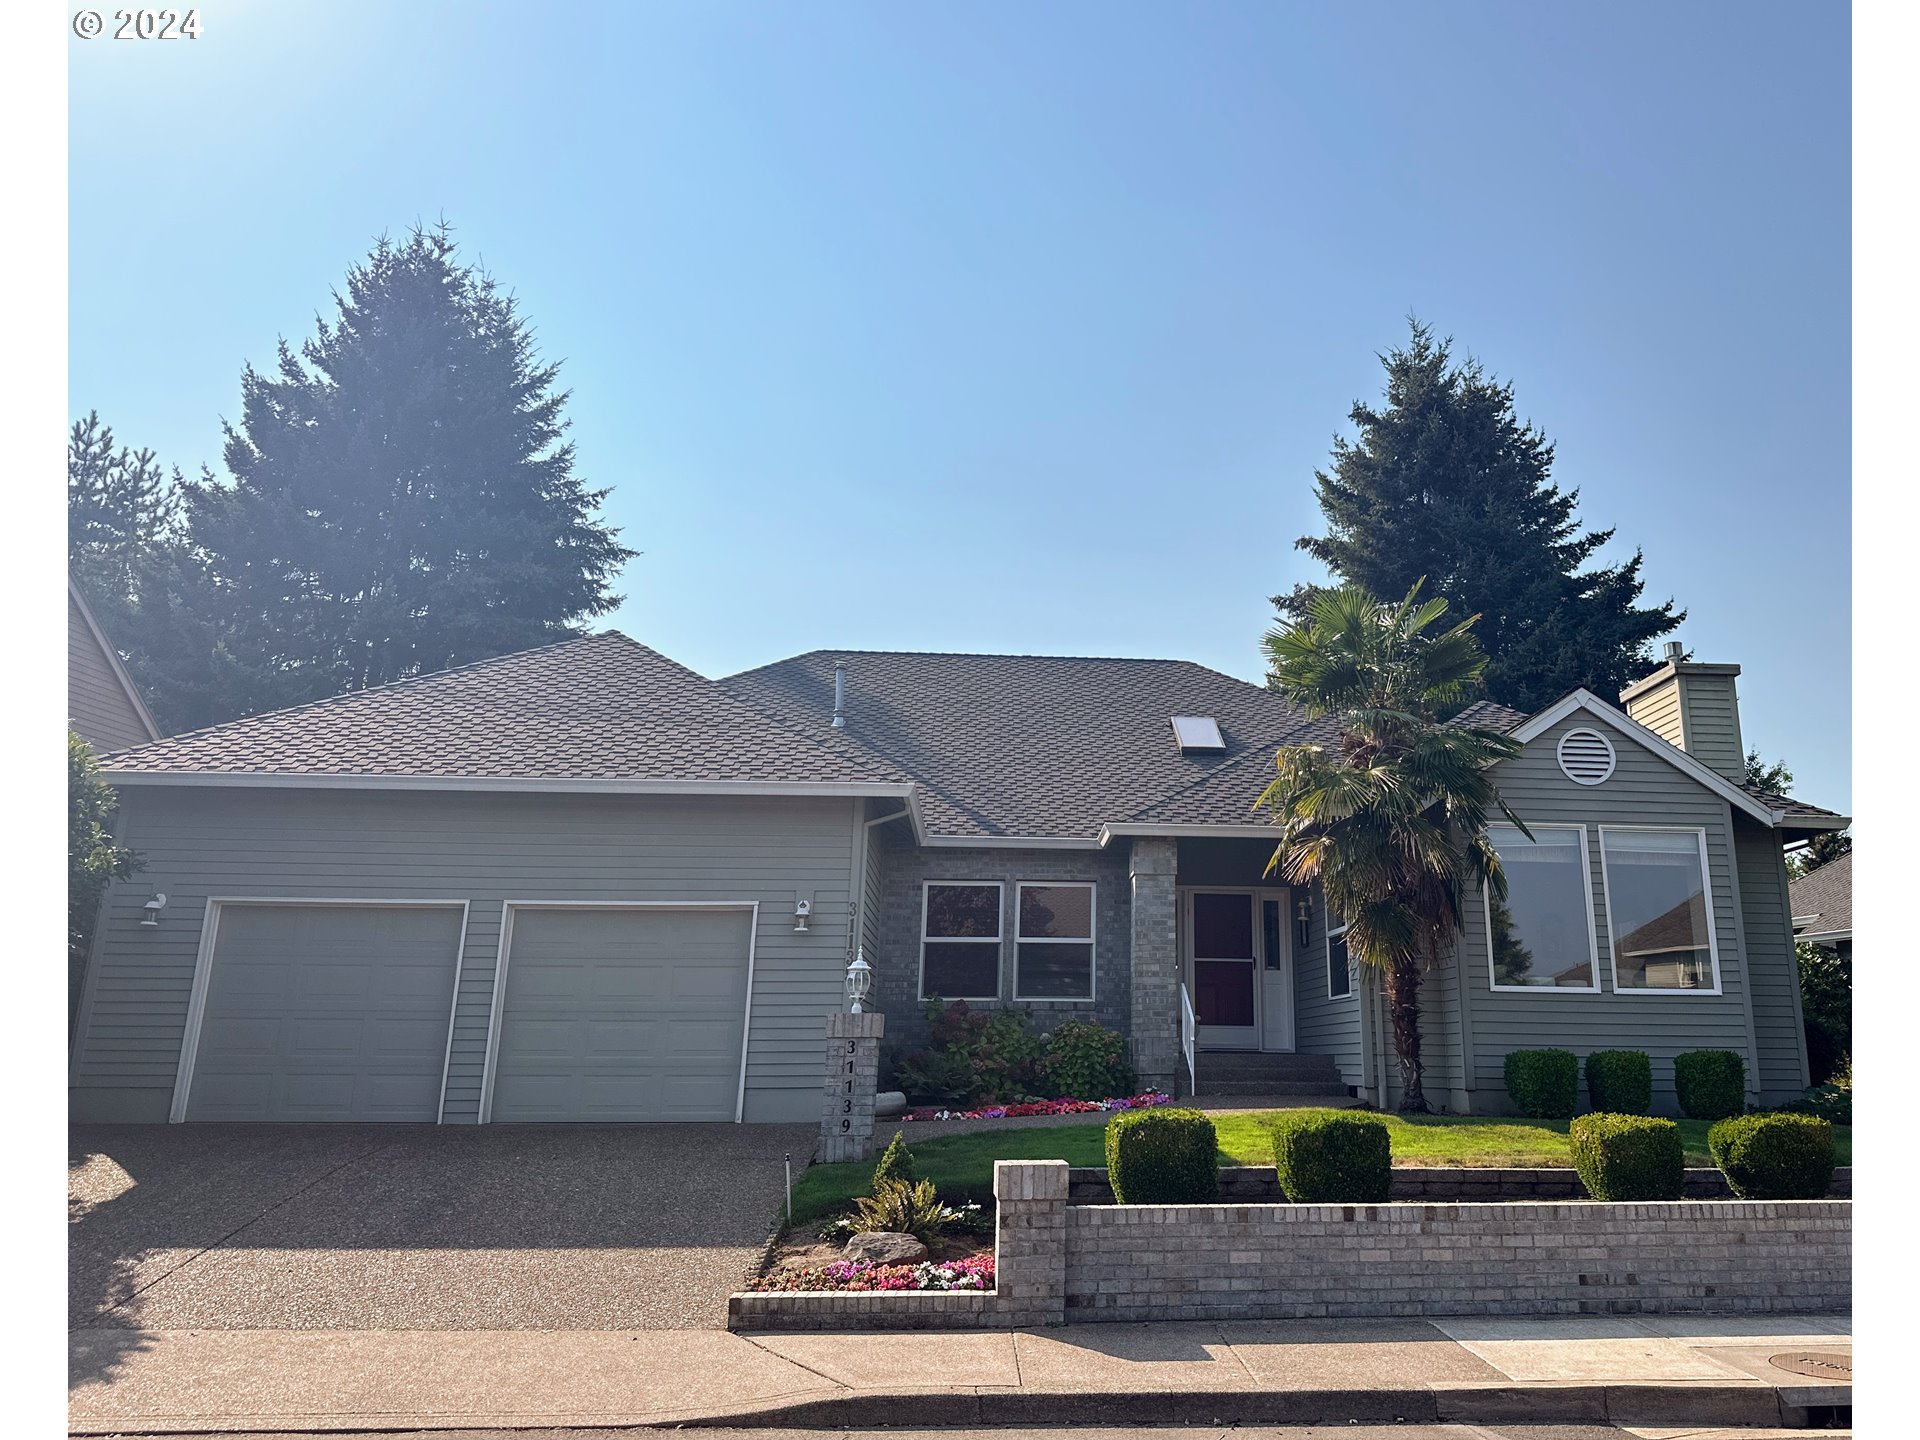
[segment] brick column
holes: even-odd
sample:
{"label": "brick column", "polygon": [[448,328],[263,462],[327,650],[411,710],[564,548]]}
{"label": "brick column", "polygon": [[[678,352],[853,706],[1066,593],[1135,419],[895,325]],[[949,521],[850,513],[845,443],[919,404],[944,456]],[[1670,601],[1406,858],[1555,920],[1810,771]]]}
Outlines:
{"label": "brick column", "polygon": [[825,1163],[867,1159],[873,1153],[874,1113],[877,1082],[879,1040],[885,1029],[885,1015],[869,1011],[861,1014],[837,1013],[828,1017],[820,1158]]}
{"label": "brick column", "polygon": [[1133,1060],[1141,1086],[1178,1094],[1187,1084],[1180,1044],[1179,969],[1175,912],[1176,841],[1166,837],[1137,837],[1132,841],[1130,858],[1131,896],[1131,967]]}
{"label": "brick column", "polygon": [[995,1259],[995,1319],[1016,1328],[1064,1324],[1066,1297],[1066,1208],[1069,1186],[1069,1166],[1062,1160],[1012,1161],[995,1161],[993,1185],[997,1211]]}

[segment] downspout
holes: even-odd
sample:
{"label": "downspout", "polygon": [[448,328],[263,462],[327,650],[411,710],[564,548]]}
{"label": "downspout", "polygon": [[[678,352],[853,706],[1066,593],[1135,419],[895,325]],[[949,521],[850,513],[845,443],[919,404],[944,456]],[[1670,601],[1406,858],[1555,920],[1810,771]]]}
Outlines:
{"label": "downspout", "polygon": [[1374,1019],[1377,1038],[1375,1048],[1377,1078],[1378,1108],[1385,1112],[1389,1103],[1387,1051],[1390,1047],[1390,1026],[1386,1012],[1385,987],[1383,981],[1377,980],[1374,989]]}

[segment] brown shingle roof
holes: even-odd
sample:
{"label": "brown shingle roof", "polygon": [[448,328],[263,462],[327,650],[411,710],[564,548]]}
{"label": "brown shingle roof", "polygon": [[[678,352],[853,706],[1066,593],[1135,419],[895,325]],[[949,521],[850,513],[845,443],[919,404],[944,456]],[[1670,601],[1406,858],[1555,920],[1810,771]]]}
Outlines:
{"label": "brown shingle roof", "polygon": [[1851,852],[1838,857],[1790,882],[1790,907],[1798,932],[1817,935],[1851,935]]}
{"label": "brown shingle roof", "polygon": [[117,752],[104,762],[110,772],[319,774],[384,776],[903,783],[905,777],[821,727],[817,737],[798,734],[729,696],[714,683],[617,632],[607,632],[230,723]]}
{"label": "brown shingle roof", "polygon": [[[847,661],[847,736],[883,762],[919,781],[926,827],[937,835],[1094,838],[1103,824],[1123,819],[1249,756],[1270,766],[1272,750],[1300,728],[1301,714],[1275,692],[1187,661],[1171,660],[819,650],[721,680],[728,693],[799,730],[825,726],[831,719],[835,660]],[[1176,713],[1216,718],[1227,746],[1223,751],[1181,752],[1170,723]],[[1256,786],[1228,819],[1243,824]]]}

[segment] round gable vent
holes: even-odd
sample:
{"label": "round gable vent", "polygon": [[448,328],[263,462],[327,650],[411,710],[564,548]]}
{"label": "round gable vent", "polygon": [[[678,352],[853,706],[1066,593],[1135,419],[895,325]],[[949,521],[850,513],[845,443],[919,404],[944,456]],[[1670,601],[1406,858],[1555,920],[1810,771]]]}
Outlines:
{"label": "round gable vent", "polygon": [[1608,779],[1614,772],[1616,760],[1614,749],[1607,737],[1591,728],[1577,728],[1567,732],[1559,743],[1557,753],[1559,766],[1565,775],[1576,783],[1588,786],[1597,785]]}

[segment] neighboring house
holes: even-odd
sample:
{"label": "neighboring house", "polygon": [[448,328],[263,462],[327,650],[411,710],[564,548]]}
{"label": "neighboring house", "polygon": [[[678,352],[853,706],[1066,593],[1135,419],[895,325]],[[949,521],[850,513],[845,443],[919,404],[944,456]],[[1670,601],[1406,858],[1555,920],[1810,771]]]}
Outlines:
{"label": "neighboring house", "polygon": [[[914,1040],[927,996],[1031,1005],[1041,1024],[1088,1015],[1129,1034],[1142,1083],[1189,1089],[1188,1037],[1204,1089],[1231,1065],[1240,1079],[1318,1079],[1391,1104],[1398,1086],[1379,987],[1351,968],[1319,894],[1267,874],[1274,829],[1253,807],[1281,744],[1326,737],[1274,692],[1183,661],[817,651],[713,683],[612,632],[145,745],[107,760],[144,873],[111,893],[72,1072],[72,1115],[90,1120],[807,1120],[819,1113],[823,1030],[856,947],[872,965],[891,1040]],[[1732,668],[1674,662],[1626,693],[1627,714],[1582,691],[1529,718],[1482,702],[1455,719],[1511,732],[1526,748],[1497,769],[1500,789],[1534,833],[1495,832],[1513,884],[1505,905],[1471,904],[1459,951],[1422,989],[1428,1095],[1456,1112],[1503,1111],[1502,1058],[1521,1046],[1649,1050],[1661,1103],[1671,1107],[1671,1055],[1706,1045],[1742,1053],[1756,1100],[1796,1097],[1807,1083],[1782,844],[1846,824],[1845,817],[1744,788]]]}
{"label": "neighboring house", "polygon": [[1796,940],[1829,948],[1850,959],[1852,927],[1851,922],[1851,851],[1790,881],[1790,911]]}
{"label": "neighboring house", "polygon": [[68,707],[70,727],[98,751],[108,752],[159,739],[160,733],[120,659],[99,626],[78,587],[69,576],[69,638]]}

